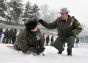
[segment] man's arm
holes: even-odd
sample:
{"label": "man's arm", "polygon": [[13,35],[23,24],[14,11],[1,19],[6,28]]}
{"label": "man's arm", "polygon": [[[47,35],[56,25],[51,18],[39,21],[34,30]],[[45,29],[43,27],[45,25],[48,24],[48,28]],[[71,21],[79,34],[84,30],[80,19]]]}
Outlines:
{"label": "man's arm", "polygon": [[44,21],[41,19],[38,21],[46,28],[51,29],[55,29],[57,25],[57,21],[51,22],[53,23],[48,23]]}
{"label": "man's arm", "polygon": [[[16,42],[17,42],[18,47],[20,47],[20,49],[24,52],[28,51],[28,47],[29,49],[28,45],[27,40],[22,39],[26,36],[25,35],[23,32],[24,31],[21,32],[18,34]],[[24,35],[23,36],[23,34],[24,34]]]}
{"label": "man's arm", "polygon": [[74,19],[74,26],[77,28],[72,30],[74,34],[74,35],[78,35],[82,30],[82,28],[80,24],[77,19]]}

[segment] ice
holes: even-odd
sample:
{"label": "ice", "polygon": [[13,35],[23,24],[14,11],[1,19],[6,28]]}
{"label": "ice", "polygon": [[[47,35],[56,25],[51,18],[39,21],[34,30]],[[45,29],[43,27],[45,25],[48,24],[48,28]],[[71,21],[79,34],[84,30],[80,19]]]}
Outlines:
{"label": "ice", "polygon": [[0,44],[0,63],[88,63],[88,48],[74,48],[73,51],[73,56],[67,56],[66,47],[65,50],[62,55],[58,55],[57,52],[58,52],[54,47],[48,46],[46,48],[45,53],[44,51],[45,56],[40,55],[40,56],[26,55],[21,52],[18,52],[14,50],[10,49],[5,46],[10,45],[12,44],[6,44],[8,45],[4,44]]}

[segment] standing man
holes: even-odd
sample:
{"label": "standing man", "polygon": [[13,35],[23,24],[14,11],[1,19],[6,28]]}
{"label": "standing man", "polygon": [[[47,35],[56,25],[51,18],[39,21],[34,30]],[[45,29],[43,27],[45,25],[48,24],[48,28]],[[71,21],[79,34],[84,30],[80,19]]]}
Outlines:
{"label": "standing man", "polygon": [[49,42],[49,35],[46,35],[46,46],[48,46]]}
{"label": "standing man", "polygon": [[13,35],[12,40],[12,44],[14,44],[16,40],[17,30],[15,29],[13,29]]}
{"label": "standing man", "polygon": [[3,31],[3,33],[4,35],[2,43],[4,43],[8,44],[9,40],[9,32],[7,27],[4,33]]}
{"label": "standing man", "polygon": [[9,29],[9,41],[10,45],[12,42],[12,38],[14,34],[13,32],[13,28],[12,27],[10,31]]}
{"label": "standing man", "polygon": [[65,42],[66,43],[67,41],[67,47],[68,45],[67,51],[67,55],[69,55],[67,56],[72,55],[72,49],[74,46],[75,36],[79,34],[82,30],[82,28],[79,22],[76,18],[70,16],[69,13],[70,11],[67,10],[67,8],[62,8],[59,13],[60,13],[61,16],[58,18],[52,23],[47,23],[41,19],[39,21],[43,26],[49,29],[55,29],[56,28],[58,32],[58,37],[53,45],[57,50],[58,48],[58,54],[62,54],[62,53],[64,50],[63,46]]}
{"label": "standing man", "polygon": [[54,40],[54,36],[52,34],[51,41],[51,47],[53,44]]}
{"label": "standing man", "polygon": [[76,37],[75,48],[78,48],[79,46],[79,39],[77,38]]}

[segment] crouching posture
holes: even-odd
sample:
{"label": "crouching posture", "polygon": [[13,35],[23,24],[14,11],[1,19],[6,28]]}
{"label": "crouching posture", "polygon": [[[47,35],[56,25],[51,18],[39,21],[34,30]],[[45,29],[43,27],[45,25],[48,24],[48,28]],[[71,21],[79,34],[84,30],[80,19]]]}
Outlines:
{"label": "crouching posture", "polygon": [[61,16],[58,18],[52,23],[47,23],[41,19],[39,21],[43,26],[49,29],[57,29],[58,33],[58,37],[54,43],[53,45],[57,50],[58,48],[58,54],[62,54],[62,53],[64,50],[63,46],[66,42],[68,47],[67,50],[68,55],[67,53],[68,57],[70,55],[72,55],[72,49],[74,46],[74,44],[75,36],[79,34],[82,30],[82,28],[79,22],[76,18],[72,17],[68,14],[69,10],[68,12],[67,8],[62,8],[60,12]]}
{"label": "crouching posture", "polygon": [[37,24],[38,24],[36,20],[34,19],[30,19],[32,20],[27,20],[25,24],[26,28],[24,30],[20,31],[20,32],[17,37],[16,42],[14,46],[16,50],[20,50],[24,53],[28,53],[29,51],[37,54],[42,53],[44,50],[44,43],[41,32],[40,31],[38,28]]}

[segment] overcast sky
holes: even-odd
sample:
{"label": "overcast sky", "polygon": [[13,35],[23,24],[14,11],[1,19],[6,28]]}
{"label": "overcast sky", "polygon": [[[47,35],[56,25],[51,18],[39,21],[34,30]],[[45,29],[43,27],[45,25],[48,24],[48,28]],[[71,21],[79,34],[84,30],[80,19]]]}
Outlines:
{"label": "overcast sky", "polygon": [[88,12],[88,0],[23,0],[23,3],[27,3],[25,2],[30,1],[33,5],[35,3],[39,5],[37,6],[40,6],[46,4],[48,5],[50,11],[51,10],[58,10],[59,13],[60,8],[65,7],[67,7],[70,11],[70,13],[71,15],[76,17],[81,23],[86,23],[84,24],[88,25],[88,14],[87,16]]}

